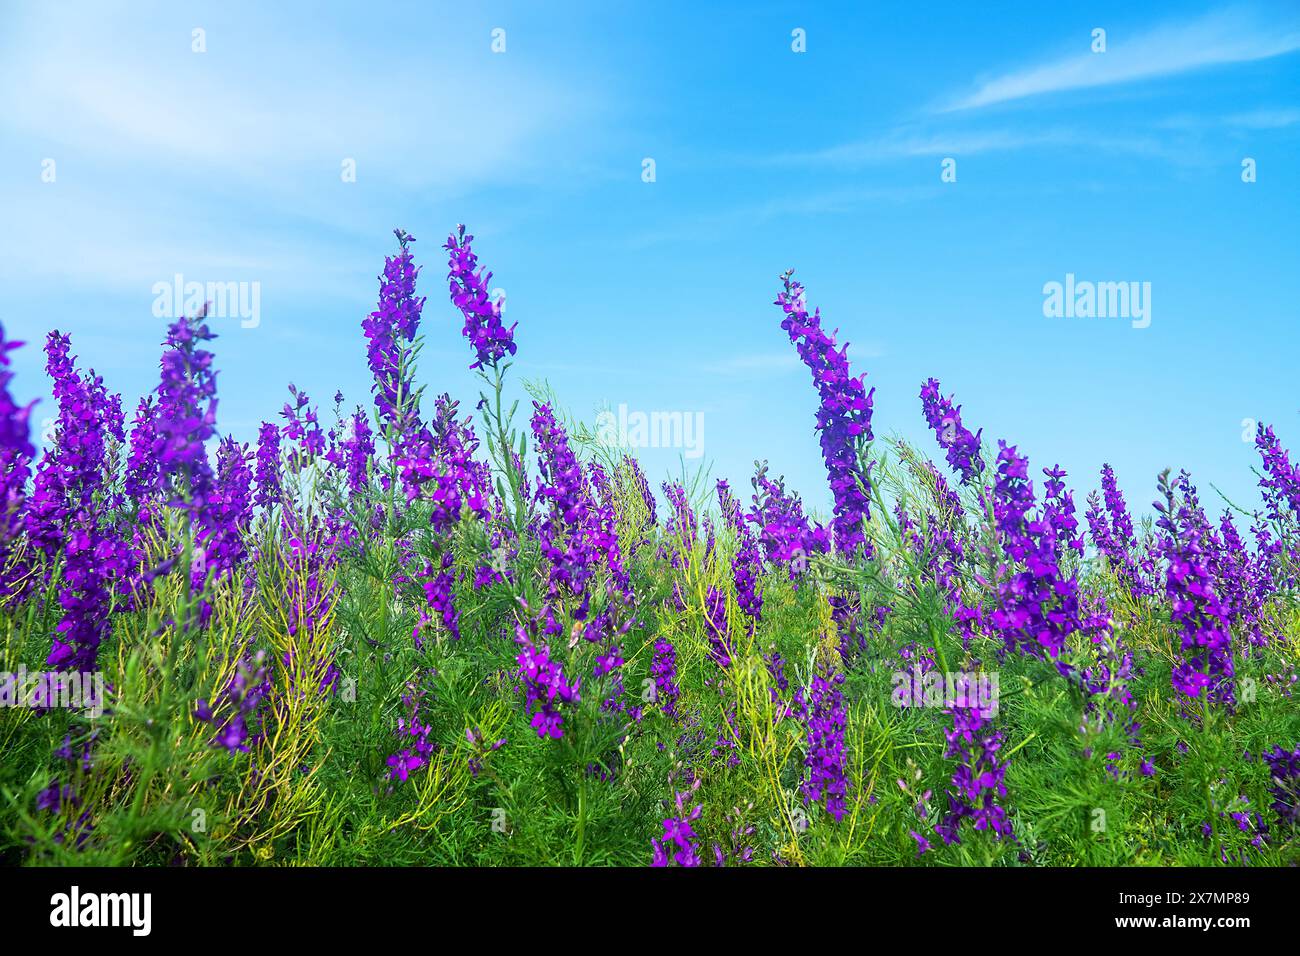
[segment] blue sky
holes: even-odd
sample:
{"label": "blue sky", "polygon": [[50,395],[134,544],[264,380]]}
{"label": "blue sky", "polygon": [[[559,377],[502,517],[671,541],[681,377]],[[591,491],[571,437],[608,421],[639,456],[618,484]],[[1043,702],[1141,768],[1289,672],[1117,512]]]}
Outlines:
{"label": "blue sky", "polygon": [[[152,315],[153,284],[173,278],[260,283],[260,325],[217,319],[221,428],[247,440],[282,407],[291,380],[326,405],[337,387],[353,402],[368,399],[361,319],[371,307],[395,225],[414,233],[428,301],[422,382],[473,403],[477,390],[457,315],[445,299],[443,240],[457,222],[467,222],[519,328],[517,376],[548,379],[571,414],[592,421],[604,405],[704,414],[704,459],[741,489],[761,457],[821,509],[829,500],[812,423],[817,397],[779,326],[778,275],[792,266],[876,393],[876,434],[905,436],[936,456],[916,395],[931,374],[962,401],[967,424],[1018,444],[1037,469],[1060,461],[1081,501],[1108,460],[1134,506],[1150,503],[1162,467],[1188,467],[1209,501],[1211,483],[1246,503],[1256,500],[1243,418],[1274,422],[1285,444],[1300,449],[1300,400],[1295,391],[1300,153],[1300,9],[1295,4],[985,5],[743,4],[228,4],[0,4],[0,323],[32,346],[16,354],[18,396],[46,395],[38,345],[52,326],[73,334],[74,350],[133,405],[154,384],[163,322]],[[1043,286],[1070,273],[1082,280],[1151,282],[1151,326],[1138,330],[1126,319],[1044,317]],[[642,453],[654,478],[678,469],[678,451]],[[956,159],[957,182],[941,182],[943,159]],[[1256,160],[1257,182],[1242,183],[1243,158]],[[1106,52],[1092,53],[1094,28],[1106,30]],[[806,53],[792,51],[794,29],[806,31]],[[655,159],[655,182],[642,181],[643,159]],[[202,28],[207,52],[193,53],[193,29]],[[356,182],[341,179],[345,159],[356,160]],[[42,182],[44,160],[55,159],[56,181]],[[492,52],[495,28],[505,30],[505,53]]]}

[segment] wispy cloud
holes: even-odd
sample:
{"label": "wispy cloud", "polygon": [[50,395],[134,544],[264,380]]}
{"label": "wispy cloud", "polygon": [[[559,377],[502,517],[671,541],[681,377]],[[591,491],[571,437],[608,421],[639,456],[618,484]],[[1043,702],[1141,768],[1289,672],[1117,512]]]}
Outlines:
{"label": "wispy cloud", "polygon": [[1300,123],[1300,109],[1259,109],[1253,111],[1233,115],[1226,120],[1230,125],[1250,129],[1278,129],[1288,127]]}
{"label": "wispy cloud", "polygon": [[916,157],[958,155],[965,156],[995,151],[1015,150],[1029,146],[1057,142],[1069,133],[1054,130],[1031,133],[1005,130],[962,132],[932,132],[899,129],[878,136],[809,151],[784,153],[771,157],[767,161],[774,165],[837,165],[854,166]]}
{"label": "wispy cloud", "polygon": [[1252,131],[1277,130],[1300,124],[1300,109],[1280,107],[1262,107],[1251,110],[1223,115],[1211,115],[1180,112],[1151,123],[1152,128],[1183,133],[1202,133],[1221,130]]}
{"label": "wispy cloud", "polygon": [[854,168],[920,157],[968,157],[982,154],[1028,150],[1069,148],[1119,154],[1129,154],[1180,159],[1178,152],[1150,135],[1111,131],[1103,133],[1077,126],[1022,131],[1009,129],[925,132],[912,129],[895,131],[876,137],[808,151],[783,153],[763,160],[768,165]]}
{"label": "wispy cloud", "polygon": [[[1185,23],[1164,25],[1131,37],[1111,31],[1105,53],[1084,52],[984,80],[974,91],[941,106],[943,112],[966,110],[1064,91],[1136,82],[1218,65],[1258,61],[1300,50],[1300,25],[1292,15],[1288,23],[1266,22],[1256,13],[1240,7],[1215,12]],[[1080,38],[1081,47],[1089,41],[1087,37]]]}
{"label": "wispy cloud", "polygon": [[[271,299],[319,302],[373,290],[373,267],[360,255],[397,220],[406,223],[487,183],[508,186],[530,185],[553,175],[558,156],[583,153],[580,126],[603,99],[520,55],[490,59],[449,38],[468,31],[465,13],[427,13],[449,37],[426,68],[415,68],[428,53],[427,31],[414,28],[395,36],[381,25],[343,37],[328,29],[303,30],[290,11],[244,9],[233,23],[209,9],[206,53],[191,51],[191,14],[161,6],[17,5],[0,13],[0,140],[0,201],[9,227],[0,233],[0,281],[59,280],[150,300],[151,285],[181,272],[192,279],[258,279]],[[41,162],[56,162],[57,180],[43,184]],[[342,180],[345,159],[356,161],[356,183]]]}
{"label": "wispy cloud", "polygon": [[688,212],[674,217],[670,225],[635,232],[627,235],[626,244],[631,249],[641,249],[657,245],[680,243],[684,241],[701,242],[721,241],[780,218],[846,214],[867,205],[903,203],[933,198],[942,188],[937,185],[923,186],[850,187],[774,198],[755,203],[746,203],[705,213]]}
{"label": "wispy cloud", "polygon": [[531,161],[529,145],[552,126],[577,120],[593,97],[563,88],[516,60],[470,77],[464,67],[471,54],[450,46],[437,70],[405,70],[399,63],[417,49],[410,38],[359,38],[350,50],[327,36],[308,35],[264,12],[256,25],[241,30],[239,45],[213,27],[208,53],[192,53],[188,34],[139,9],[48,8],[15,23],[0,64],[0,89],[24,91],[7,97],[0,126],[53,148],[126,162],[136,169],[187,170],[210,179],[282,193],[301,178],[337,181],[342,160],[356,159],[360,178],[381,176],[398,187],[455,186],[516,174]]}

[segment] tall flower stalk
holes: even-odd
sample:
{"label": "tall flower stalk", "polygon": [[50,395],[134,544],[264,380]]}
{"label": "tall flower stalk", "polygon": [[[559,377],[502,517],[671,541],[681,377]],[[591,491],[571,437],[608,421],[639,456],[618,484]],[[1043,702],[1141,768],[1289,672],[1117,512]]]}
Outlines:
{"label": "tall flower stalk", "polygon": [[781,324],[811,373],[820,398],[816,428],[820,435],[820,441],[834,503],[833,533],[837,550],[848,557],[871,557],[872,549],[862,527],[870,517],[870,466],[863,464],[866,446],[873,438],[871,427],[873,389],[869,391],[864,386],[865,376],[852,377],[847,356],[848,344],[837,349],[834,333],[828,335],[822,328],[819,309],[808,314],[804,287],[787,272],[783,277],[784,289],[775,300],[785,314]]}
{"label": "tall flower stalk", "polygon": [[20,407],[9,392],[13,373],[7,370],[10,364],[9,353],[24,344],[18,341],[5,341],[4,327],[0,324],[0,603],[23,592],[29,573],[25,559],[17,550],[25,524],[26,488],[35,451],[29,436],[29,419],[34,402]]}
{"label": "tall flower stalk", "polygon": [[1197,503],[1195,490],[1185,472],[1171,481],[1167,470],[1160,476],[1159,487],[1162,498],[1153,504],[1161,516],[1156,524],[1166,533],[1160,545],[1167,564],[1165,591],[1171,607],[1172,620],[1181,645],[1182,656],[1173,669],[1173,687],[1187,699],[1222,704],[1230,708],[1235,704],[1235,668],[1228,625],[1229,612],[1214,589],[1213,578],[1208,565],[1208,525]]}

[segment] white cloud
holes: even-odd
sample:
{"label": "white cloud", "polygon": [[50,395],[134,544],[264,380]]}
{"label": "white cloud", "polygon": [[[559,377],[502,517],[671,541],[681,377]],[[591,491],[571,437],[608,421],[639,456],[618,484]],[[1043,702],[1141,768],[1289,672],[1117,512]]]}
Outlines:
{"label": "white cloud", "polygon": [[[242,11],[231,22],[218,6],[202,12],[131,3],[112,6],[33,4],[0,12],[0,202],[7,228],[0,233],[0,278],[14,283],[50,278],[134,294],[178,272],[200,278],[261,280],[269,296],[321,298],[373,293],[374,262],[356,254],[387,238],[392,225],[424,221],[433,205],[450,202],[484,183],[520,185],[553,175],[559,157],[586,156],[583,122],[603,102],[600,90],[560,81],[522,54],[491,58],[485,39],[479,56],[455,38],[471,28],[453,11],[422,11],[439,29],[394,30],[377,18],[362,31],[346,32],[274,7]],[[207,53],[191,52],[191,23],[207,24]],[[340,175],[345,157],[357,160],[357,183],[344,184]],[[57,161],[57,183],[41,183],[42,159]]]}
{"label": "white cloud", "polygon": [[207,54],[191,53],[188,36],[126,10],[97,17],[94,8],[77,10],[75,17],[53,6],[19,26],[0,67],[0,89],[8,91],[0,124],[27,139],[133,164],[137,170],[155,168],[175,174],[183,163],[193,175],[220,176],[244,184],[261,182],[283,190],[304,175],[337,181],[343,158],[357,158],[361,176],[382,176],[403,187],[462,185],[529,165],[528,142],[581,111],[578,97],[522,67],[469,71],[457,57],[441,55],[422,69],[411,69],[398,39],[389,49],[340,50],[321,35],[296,31],[286,37],[276,25],[260,24],[242,31],[237,52],[229,52],[230,40],[214,30]]}
{"label": "white cloud", "polygon": [[779,154],[769,160],[776,165],[838,165],[853,166],[907,158],[933,156],[967,156],[989,152],[1021,149],[1029,146],[1058,144],[1077,135],[1068,131],[1050,130],[1034,133],[1003,130],[945,133],[896,130],[885,135],[806,152]]}
{"label": "white cloud", "polygon": [[1300,123],[1300,109],[1259,109],[1250,112],[1233,115],[1226,120],[1230,125],[1251,129],[1276,129],[1283,128]]}
{"label": "white cloud", "polygon": [[1079,39],[1083,52],[1029,68],[1010,72],[982,82],[974,91],[944,106],[944,111],[966,110],[1063,91],[1134,82],[1218,65],[1256,61],[1300,50],[1300,24],[1263,22],[1253,13],[1238,7],[1206,15],[1186,23],[1165,25],[1135,36],[1112,30],[1108,34],[1106,52],[1091,53],[1088,35]]}
{"label": "white cloud", "polygon": [[851,168],[917,157],[967,157],[982,154],[1041,148],[1065,148],[1147,156],[1161,156],[1173,160],[1182,159],[1178,151],[1147,135],[1118,132],[1101,133],[1077,127],[1067,128],[1062,127],[1028,131],[1007,130],[926,132],[909,129],[896,131],[874,139],[867,139],[800,153],[785,153],[763,160],[767,164],[783,166],[818,166]]}

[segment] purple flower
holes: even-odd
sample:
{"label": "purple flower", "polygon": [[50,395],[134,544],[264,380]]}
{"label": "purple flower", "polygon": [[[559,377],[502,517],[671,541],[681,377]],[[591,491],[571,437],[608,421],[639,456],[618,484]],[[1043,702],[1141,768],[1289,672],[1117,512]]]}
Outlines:
{"label": "purple flower", "polygon": [[723,517],[736,536],[736,548],[732,563],[732,576],[739,607],[750,619],[751,632],[761,618],[762,596],[758,581],[762,572],[762,556],[757,543],[743,514],[741,506],[725,480],[719,480],[716,486]]}
{"label": "purple flower", "polygon": [[690,505],[686,490],[680,482],[664,482],[661,487],[672,510],[666,522],[661,556],[670,553],[670,566],[680,571],[686,567],[698,537],[698,530],[696,516]]}
{"label": "purple flower", "polygon": [[636,459],[625,455],[622,460],[622,467],[626,470],[635,486],[640,493],[647,512],[649,525],[653,526],[657,523],[656,502],[648,480]]}
{"label": "purple flower", "polygon": [[122,410],[119,396],[108,396],[101,379],[91,372],[83,376],[77,371],[75,358],[70,355],[71,338],[54,331],[46,338],[47,369],[59,410],[53,443],[37,467],[30,503],[28,530],[33,542],[51,564],[57,559],[66,536],[74,525],[93,523],[97,496],[104,488],[107,474],[106,443],[111,438],[124,441]]}
{"label": "purple flower", "polygon": [[384,271],[380,278],[379,307],[361,324],[367,341],[368,362],[374,381],[372,389],[381,424],[399,434],[410,430],[418,421],[418,399],[412,380],[413,351],[411,347],[417,333],[425,298],[415,296],[418,271],[408,246],[415,238],[396,229],[400,247],[400,255],[386,258]]}
{"label": "purple flower", "polygon": [[192,716],[200,722],[219,725],[209,744],[215,749],[225,749],[232,755],[239,752],[248,753],[258,736],[249,734],[248,720],[260,721],[259,711],[270,692],[271,687],[265,663],[265,652],[247,653],[238,661],[235,673],[210,706],[205,700],[198,700]]}
{"label": "purple flower", "polygon": [[412,754],[410,750],[406,749],[397,754],[389,756],[386,761],[390,768],[390,778],[405,782],[411,772],[419,769],[424,766],[425,762],[424,758]]}
{"label": "purple flower", "polygon": [[24,345],[21,341],[5,341],[3,325],[0,325],[0,454],[9,453],[19,455],[29,460],[35,457],[35,450],[29,438],[29,416],[35,401],[21,407],[16,404],[9,392],[9,386],[14,374],[6,370],[10,364],[9,352]]}
{"label": "purple flower", "polygon": [[945,733],[947,744],[945,757],[958,759],[949,791],[949,811],[935,829],[945,844],[960,843],[959,829],[962,819],[971,818],[976,830],[992,832],[997,839],[1013,836],[1013,832],[1005,810],[997,801],[1006,795],[1004,780],[1006,765],[997,758],[1002,742],[1002,733],[990,730],[988,718],[976,707],[952,706],[949,710],[953,717],[953,728]]}
{"label": "purple flower", "polygon": [[1265,473],[1260,480],[1260,487],[1264,490],[1266,503],[1274,517],[1280,517],[1283,504],[1289,509],[1293,517],[1300,518],[1300,463],[1292,466],[1287,450],[1282,447],[1271,426],[1266,428],[1262,423],[1257,427],[1256,446],[1263,462]]}
{"label": "purple flower", "polygon": [[1000,566],[998,587],[999,605],[989,619],[1010,650],[1056,659],[1065,647],[1069,636],[1081,628],[1077,579],[1063,570],[1061,563],[1067,550],[1081,545],[1073,533],[1077,523],[1072,515],[1073,507],[1060,479],[1065,475],[1058,469],[1045,469],[1047,496],[1040,511],[1035,515],[1035,499],[1028,473],[1028,459],[1017,454],[1015,447],[999,441],[996,476],[992,491],[994,521],[1006,560]]}
{"label": "purple flower", "polygon": [[698,780],[690,791],[675,794],[677,816],[663,820],[663,837],[651,840],[653,853],[652,866],[665,867],[675,864],[684,867],[699,867],[701,863],[694,840],[696,836],[691,825],[702,816],[702,805],[697,805],[688,811],[685,808],[685,801],[698,785]]}
{"label": "purple flower", "polygon": [[161,363],[161,379],[157,390],[159,398],[154,417],[153,459],[158,463],[161,490],[169,496],[171,504],[187,507],[195,514],[205,507],[213,482],[213,475],[204,444],[215,435],[216,395],[216,374],[212,367],[213,355],[200,345],[215,338],[198,315],[192,320],[182,318],[170,326]]}
{"label": "purple flower", "polygon": [[159,471],[158,462],[154,455],[154,448],[157,437],[153,393],[140,398],[130,437],[130,451],[124,483],[124,494],[142,506],[157,493],[159,486]]}
{"label": "purple flower", "polygon": [[233,572],[246,555],[245,536],[251,524],[253,510],[252,489],[253,475],[247,447],[227,437],[218,448],[216,479],[211,497],[201,516],[201,527],[198,538],[204,554],[204,570],[218,577]]}
{"label": "purple flower", "polygon": [[1289,752],[1276,745],[1273,750],[1262,755],[1270,771],[1272,786],[1269,791],[1273,798],[1272,807],[1277,814],[1281,825],[1300,826],[1300,746]]}
{"label": "purple flower", "polygon": [[1217,533],[1211,532],[1208,566],[1213,578],[1216,593],[1221,597],[1230,631],[1247,638],[1250,643],[1257,646],[1267,643],[1263,608],[1274,588],[1268,565],[1268,556],[1264,553],[1253,553],[1247,548],[1229,514],[1226,510],[1222,515]]}
{"label": "purple flower", "polygon": [[4,327],[0,324],[0,600],[22,589],[28,577],[22,559],[11,557],[11,545],[19,536],[23,527],[26,504],[25,493],[35,449],[29,438],[29,419],[34,402],[21,407],[16,404],[8,390],[14,374],[6,370],[10,362],[8,353],[24,343],[4,340]]}
{"label": "purple flower", "polygon": [[679,690],[676,678],[676,658],[674,646],[667,639],[659,638],[654,643],[654,655],[650,672],[655,684],[656,700],[661,703],[663,711],[668,717],[677,718],[676,704],[679,696]]}
{"label": "purple flower", "polygon": [[503,299],[492,300],[489,290],[492,274],[479,268],[471,246],[474,236],[465,234],[465,227],[460,224],[444,246],[449,253],[449,278],[451,300],[464,316],[463,334],[474,348],[477,358],[470,368],[475,369],[485,366],[495,366],[505,354],[515,355],[516,345],[513,340],[515,325],[505,329],[501,319]]}
{"label": "purple flower", "polygon": [[280,432],[275,425],[263,422],[260,427],[256,457],[256,468],[255,477],[256,487],[255,502],[258,507],[268,510],[280,502],[281,489]]}
{"label": "purple flower", "polygon": [[125,575],[127,555],[126,547],[100,518],[108,468],[107,441],[125,441],[120,397],[109,395],[93,371],[83,376],[77,372],[68,337],[52,331],[47,341],[47,368],[60,409],[53,447],[44,456],[36,473],[28,518],[29,536],[48,561],[47,568],[62,560],[62,573],[57,597],[62,614],[56,628],[47,663],[56,670],[95,670],[99,646],[110,630],[116,583]]}
{"label": "purple flower", "polygon": [[927,838],[914,830],[909,830],[909,833],[917,843],[917,857],[919,857],[931,849],[931,845]]}
{"label": "purple flower", "polygon": [[846,757],[844,746],[847,717],[839,687],[843,683],[844,675],[816,673],[810,691],[810,703],[806,718],[807,739],[805,765],[809,771],[809,778],[801,785],[805,804],[825,800],[825,810],[838,822],[846,811],[845,799],[847,794]]}
{"label": "purple flower", "polygon": [[368,417],[359,406],[355,413],[343,420],[337,429],[330,431],[331,447],[325,457],[332,465],[343,473],[349,492],[354,496],[368,485],[370,465],[375,453],[375,445]]}
{"label": "purple flower", "polygon": [[[396,731],[399,738],[408,745],[386,759],[390,769],[390,779],[397,779],[404,782],[411,773],[425,766],[438,749],[438,745],[430,739],[433,729],[429,722],[422,717],[427,700],[427,692],[413,680],[408,682],[406,692],[402,697],[402,702],[406,707],[406,716],[398,719]],[[426,674],[436,673],[431,670]]]}
{"label": "purple flower", "polygon": [[518,626],[516,639],[521,648],[517,661],[519,667],[518,676],[524,687],[526,698],[526,712],[531,715],[531,725],[540,737],[558,739],[563,736],[563,717],[559,705],[576,705],[580,700],[579,688],[580,680],[568,681],[559,662],[551,659],[547,644],[535,645],[523,628]]}
{"label": "purple flower", "polygon": [[863,532],[863,523],[870,518],[870,495],[869,466],[863,467],[861,461],[864,445],[872,440],[871,422],[873,389],[866,391],[863,376],[853,378],[848,372],[847,345],[837,350],[834,334],[828,335],[822,330],[819,309],[810,316],[806,310],[804,288],[787,272],[783,277],[785,287],[775,301],[786,315],[780,324],[797,348],[800,357],[810,370],[820,397],[817,425],[834,503],[833,531],[837,550],[846,555],[871,557],[872,549]]}
{"label": "purple flower", "polygon": [[460,639],[459,623],[460,617],[455,605],[453,590],[454,580],[454,557],[451,549],[445,549],[435,563],[426,563],[423,572],[421,586],[424,593],[427,609],[422,609],[419,621],[413,631],[413,640],[417,649],[423,647],[422,629],[435,618],[427,613],[431,610],[452,639]]}
{"label": "purple flower", "polygon": [[731,645],[725,593],[711,586],[706,593],[704,609],[705,627],[710,646],[710,657],[720,667],[725,668],[731,665]]}
{"label": "purple flower", "polygon": [[324,455],[326,451],[325,433],[320,426],[317,409],[311,405],[309,395],[291,383],[289,389],[294,401],[284,405],[280,415],[287,421],[282,427],[282,435],[292,443],[289,458],[293,472],[299,471],[314,459]]}
{"label": "purple flower", "polygon": [[798,494],[786,491],[783,477],[772,481],[767,475],[767,463],[756,463],[757,471],[751,482],[754,488],[753,507],[746,519],[758,529],[758,541],[768,562],[788,569],[789,579],[796,580],[807,571],[811,555],[829,552],[830,546],[829,536],[821,525],[810,523],[803,513],[801,500]]}
{"label": "purple flower", "polygon": [[1086,516],[1093,541],[1110,566],[1135,599],[1154,594],[1151,583],[1152,569],[1150,560],[1139,561],[1136,557],[1137,545],[1132,522],[1123,496],[1118,487],[1115,473],[1109,464],[1104,464],[1102,470],[1102,484],[1105,506],[1103,513],[1101,501],[1095,493],[1089,495]]}
{"label": "purple flower", "polygon": [[581,595],[596,568],[595,561],[598,553],[593,533],[599,525],[593,524],[593,503],[583,467],[571,449],[565,428],[556,420],[550,405],[534,402],[534,412],[531,423],[539,458],[539,477],[536,498],[544,507],[538,532],[542,553],[550,564],[550,583],[553,594],[562,588],[571,596]]}
{"label": "purple flower", "polygon": [[941,394],[938,379],[930,378],[922,387],[920,395],[926,420],[935,433],[937,440],[946,450],[947,461],[954,471],[961,475],[961,483],[974,486],[979,480],[985,467],[981,454],[980,432],[973,434],[961,424],[961,406],[953,404],[952,396],[945,398]]}
{"label": "purple flower", "polygon": [[1171,604],[1172,620],[1180,639],[1183,656],[1174,666],[1173,683],[1176,690],[1190,699],[1200,699],[1203,690],[1210,701],[1233,707],[1235,700],[1233,655],[1227,621],[1229,612],[1215,591],[1209,566],[1210,528],[1197,501],[1195,489],[1185,471],[1171,483],[1168,470],[1160,476],[1159,485],[1164,501],[1157,501],[1154,506],[1161,515],[1156,524],[1165,532],[1160,546],[1167,563],[1165,592]]}
{"label": "purple flower", "polygon": [[[284,544],[275,556],[284,582],[282,599],[285,624],[288,635],[295,638],[304,633],[310,638],[302,646],[316,646],[313,637],[326,631],[332,621],[339,594],[334,572],[338,557],[335,538],[312,518],[304,527],[302,518],[286,519],[282,522],[281,539]],[[291,693],[301,684],[310,692],[325,694],[332,690],[340,675],[329,652],[298,665],[290,648],[281,660],[290,676],[289,686]]]}

